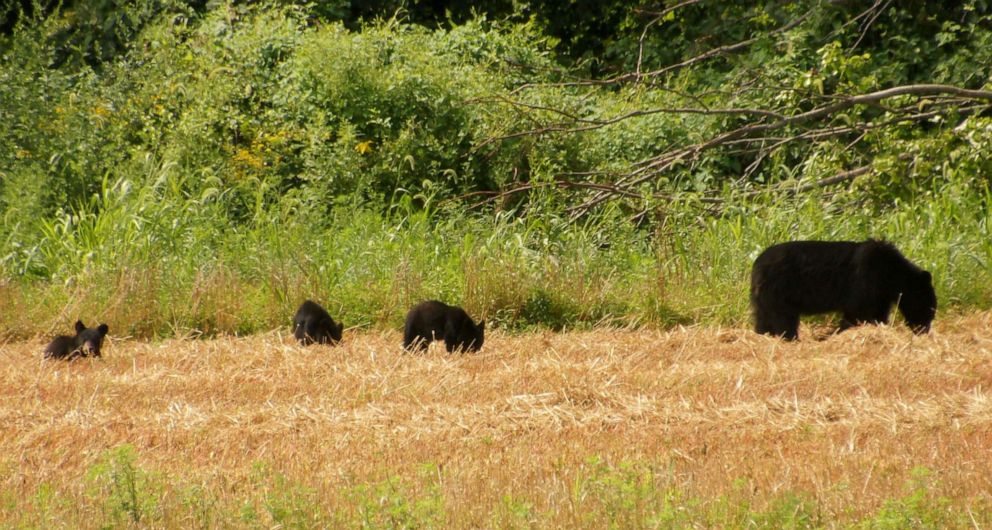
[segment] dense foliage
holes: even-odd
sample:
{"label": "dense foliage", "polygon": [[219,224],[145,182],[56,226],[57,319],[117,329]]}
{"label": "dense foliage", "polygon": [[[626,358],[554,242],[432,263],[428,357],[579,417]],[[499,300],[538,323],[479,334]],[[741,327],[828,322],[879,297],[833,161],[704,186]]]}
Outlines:
{"label": "dense foliage", "polygon": [[[735,142],[700,150],[590,209],[576,209],[602,186],[611,186],[673,146],[693,145],[750,122],[748,113],[705,113],[698,109],[758,109],[769,115],[793,116],[843,98],[905,84],[934,83],[970,89],[989,88],[992,77],[992,3],[984,1],[890,3],[805,1],[756,3],[690,2],[678,9],[613,2],[458,2],[272,4],[137,0],[22,4],[7,8],[0,43],[0,217],[0,321],[16,335],[38,331],[81,313],[103,315],[117,328],[141,334],[255,330],[282,324],[302,297],[320,297],[349,324],[395,325],[412,300],[446,296],[507,325],[611,321],[663,323],[703,317],[742,323],[747,318],[746,279],[750,261],[765,244],[782,239],[887,237],[935,274],[943,307],[986,305],[992,298],[992,245],[988,237],[992,134],[989,101],[907,96],[842,109],[808,130],[792,123],[750,151]],[[860,166],[871,171],[851,184],[827,188],[802,186]],[[699,55],[744,41],[748,45],[695,62]]]}

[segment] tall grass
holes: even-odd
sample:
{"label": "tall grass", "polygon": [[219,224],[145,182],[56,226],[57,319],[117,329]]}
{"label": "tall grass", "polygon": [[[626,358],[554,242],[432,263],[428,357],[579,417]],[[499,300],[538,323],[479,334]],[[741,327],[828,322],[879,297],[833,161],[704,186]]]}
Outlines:
{"label": "tall grass", "polygon": [[308,297],[318,300],[349,327],[398,328],[406,309],[421,299],[438,298],[459,304],[498,327],[517,329],[540,325],[557,329],[598,324],[664,326],[679,322],[746,323],[749,318],[747,296],[750,263],[764,247],[781,240],[885,238],[895,243],[912,261],[933,272],[942,312],[987,306],[992,298],[992,239],[986,236],[989,219],[986,191],[949,180],[921,199],[880,208],[842,197],[754,197],[742,200],[731,197],[718,215],[694,208],[689,197],[648,229],[631,225],[620,211],[608,211],[583,223],[569,223],[554,215],[423,209],[401,200],[386,213],[349,205],[336,206],[329,214],[308,211],[305,202],[280,211],[261,211],[254,222],[237,228],[224,224],[215,204],[172,195],[168,178],[153,170],[145,187],[106,180],[93,201],[44,224],[44,234],[27,265],[47,273],[45,280],[7,269],[0,324],[8,335],[24,336],[59,328],[78,317],[108,322],[119,335],[149,336],[248,333],[286,325],[296,305]]}

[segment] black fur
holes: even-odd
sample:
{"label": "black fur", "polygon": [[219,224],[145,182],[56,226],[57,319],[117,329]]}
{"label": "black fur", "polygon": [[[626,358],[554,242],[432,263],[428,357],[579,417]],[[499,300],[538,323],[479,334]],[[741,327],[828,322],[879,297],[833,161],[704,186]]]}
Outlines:
{"label": "black fur", "polygon": [[315,343],[333,345],[342,340],[343,324],[336,324],[332,318],[323,307],[313,301],[307,300],[301,304],[295,315],[293,325],[294,335],[303,346]]}
{"label": "black fur", "polygon": [[440,339],[444,340],[447,351],[452,352],[456,350],[469,351],[479,351],[483,345],[485,322],[481,320],[477,325],[462,308],[448,305],[438,301],[426,301],[417,305],[408,312],[405,322],[403,348],[411,351],[427,349],[430,342]]}
{"label": "black fur", "polygon": [[760,254],[752,267],[750,300],[757,332],[780,336],[790,340],[798,338],[799,316],[839,311],[843,314],[839,331],[864,323],[887,323],[892,305],[896,302],[907,323],[916,334],[928,332],[936,312],[937,302],[930,273],[909,262],[892,244],[882,241],[868,240],[863,242],[798,241],[773,245]]}
{"label": "black fur", "polygon": [[59,335],[55,337],[44,350],[44,358],[72,360],[77,357],[84,357],[89,356],[100,357],[103,339],[107,335],[109,328],[107,324],[101,324],[95,328],[87,328],[79,319],[75,324],[76,336]]}

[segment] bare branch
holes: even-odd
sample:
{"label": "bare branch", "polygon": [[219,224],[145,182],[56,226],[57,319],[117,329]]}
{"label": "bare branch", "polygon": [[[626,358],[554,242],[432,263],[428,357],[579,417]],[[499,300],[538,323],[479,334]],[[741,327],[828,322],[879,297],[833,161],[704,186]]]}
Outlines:
{"label": "bare branch", "polygon": [[[703,142],[684,147],[672,149],[660,155],[635,163],[635,168],[624,177],[615,182],[616,187],[627,189],[641,184],[685,161],[693,159],[705,151],[738,140],[746,139],[754,135],[831,116],[839,112],[861,104],[868,104],[903,95],[928,96],[953,95],[970,100],[981,100],[992,101],[992,91],[972,90],[948,85],[928,84],[900,86],[856,96],[848,96],[835,102],[792,116],[770,123],[761,122],[747,125],[727,132],[721,133]],[[582,204],[569,208],[570,214],[574,216],[584,213],[606,200],[611,194],[607,191],[599,191]]]}
{"label": "bare branch", "polygon": [[686,0],[682,2],[664,9],[661,11],[651,11],[640,8],[635,8],[634,11],[638,13],[659,17],[663,17],[672,12],[687,6],[701,2],[703,0]]}
{"label": "bare branch", "polygon": [[873,12],[871,16],[861,27],[861,31],[859,37],[849,49],[852,50],[856,49],[857,47],[864,38],[871,26],[878,18],[889,6],[891,4],[891,0],[884,0],[884,4],[883,6],[883,0],[876,0],[875,4],[865,13]]}
{"label": "bare branch", "polygon": [[635,72],[630,72],[605,79],[592,79],[555,83],[526,83],[511,91],[511,95],[527,89],[539,87],[563,87],[600,86],[618,84],[630,81],[639,81],[647,77],[656,77],[713,58],[742,50],[757,42],[763,37],[771,36],[791,30],[809,18],[812,12],[807,12],[782,26],[760,36],[751,38],[732,44],[719,47],[708,51],[679,63],[646,73],[641,73],[640,68],[641,57],[639,55],[638,68]]}
{"label": "bare branch", "polygon": [[644,43],[648,30],[655,24],[660,21],[666,16],[674,11],[686,6],[698,3],[703,0],[686,0],[682,2],[656,13],[650,13],[656,16],[646,24],[639,38],[638,45],[638,56],[636,65],[635,74],[638,80],[641,78],[642,64],[643,59]]}
{"label": "bare branch", "polygon": [[590,124],[582,127],[573,127],[564,123],[552,124],[544,127],[540,127],[485,139],[475,147],[475,151],[492,143],[515,138],[529,136],[540,136],[552,133],[564,133],[568,134],[584,132],[602,128],[632,118],[657,114],[689,114],[712,115],[751,115],[769,117],[781,120],[787,118],[777,112],[760,109],[733,108],[719,109],[693,108],[662,108],[631,111],[608,119],[598,120],[581,118],[560,109],[544,106],[531,104],[500,98],[494,98],[514,106],[556,113],[567,117],[576,122]]}
{"label": "bare branch", "polygon": [[708,51],[704,53],[676,64],[670,65],[663,68],[646,73],[638,77],[655,77],[722,55],[739,51],[752,45],[763,37],[785,32],[799,25],[809,17],[811,13],[807,12],[801,16],[778,28],[760,37],[751,38],[734,44],[722,46]]}

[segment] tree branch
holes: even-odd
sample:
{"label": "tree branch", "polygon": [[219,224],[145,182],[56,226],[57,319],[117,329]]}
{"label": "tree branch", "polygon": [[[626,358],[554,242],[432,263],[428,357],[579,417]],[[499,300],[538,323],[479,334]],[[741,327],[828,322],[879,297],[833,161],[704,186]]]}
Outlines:
{"label": "tree branch", "polygon": [[[654,178],[659,174],[670,169],[682,161],[696,157],[703,152],[758,133],[763,133],[831,116],[839,112],[858,105],[876,102],[903,95],[934,96],[950,94],[970,100],[978,99],[992,102],[992,91],[966,89],[949,85],[929,84],[899,86],[861,95],[844,97],[836,102],[770,123],[755,123],[716,135],[708,140],[685,147],[675,148],[655,157],[643,160],[634,164],[635,168],[614,184],[619,187],[627,188],[636,186]],[[582,204],[569,208],[569,212],[574,215],[586,212],[600,204],[609,197],[609,192],[599,192]]]}

